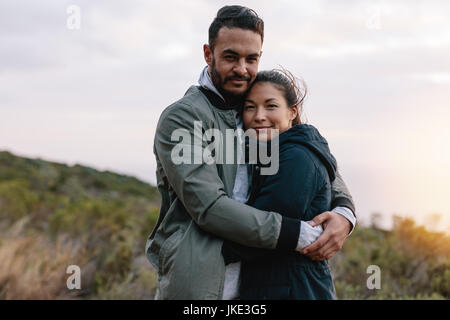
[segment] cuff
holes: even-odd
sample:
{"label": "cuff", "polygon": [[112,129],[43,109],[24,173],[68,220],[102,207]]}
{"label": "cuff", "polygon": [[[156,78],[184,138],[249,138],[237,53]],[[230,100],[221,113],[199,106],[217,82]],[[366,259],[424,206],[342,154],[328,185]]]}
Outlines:
{"label": "cuff", "polygon": [[331,211],[339,214],[345,217],[351,224],[351,229],[347,237],[352,233],[355,227],[356,221],[355,215],[353,213],[350,209],[346,207],[342,207],[338,206],[339,207],[336,207],[332,210]]}
{"label": "cuff", "polygon": [[331,204],[331,207],[345,207],[349,209],[355,217],[354,211],[355,213],[355,207],[353,202],[347,198],[343,197],[338,197],[334,199]]}
{"label": "cuff", "polygon": [[323,229],[321,225],[315,226],[316,227],[311,226],[308,222],[302,221],[301,222],[301,228],[297,246],[296,251],[300,251],[314,242],[318,239],[323,232]]}
{"label": "cuff", "polygon": [[282,250],[293,251],[296,249],[300,232],[300,220],[286,217],[282,216],[281,228],[279,238],[276,247],[276,249]]}

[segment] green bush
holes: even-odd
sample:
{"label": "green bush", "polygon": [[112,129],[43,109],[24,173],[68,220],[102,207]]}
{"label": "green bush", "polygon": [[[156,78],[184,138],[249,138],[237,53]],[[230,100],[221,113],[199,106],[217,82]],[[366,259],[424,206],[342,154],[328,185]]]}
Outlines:
{"label": "green bush", "polygon": [[[442,233],[427,231],[424,227],[415,225],[413,220],[396,218],[396,222],[392,231],[381,230],[374,227],[364,228],[360,227],[355,230],[345,243],[341,251],[330,261],[332,266],[338,298],[346,299],[450,299],[450,275],[450,237]],[[366,273],[368,265],[377,265],[381,271],[381,289],[369,290],[365,284],[370,274]]]}
{"label": "green bush", "polygon": [[29,188],[29,182],[22,179],[13,180],[0,181],[0,218],[9,220],[12,223],[27,215],[28,213],[33,211],[39,204],[39,198],[38,194]]}

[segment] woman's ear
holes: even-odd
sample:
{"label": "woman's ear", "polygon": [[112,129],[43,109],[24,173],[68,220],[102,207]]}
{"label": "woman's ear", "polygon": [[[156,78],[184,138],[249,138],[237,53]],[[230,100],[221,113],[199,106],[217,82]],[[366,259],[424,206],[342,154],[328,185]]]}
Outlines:
{"label": "woman's ear", "polygon": [[298,111],[297,105],[293,105],[290,109],[291,113],[291,121],[292,121],[297,117]]}
{"label": "woman's ear", "polygon": [[205,62],[210,66],[212,65],[213,53],[209,45],[205,44],[203,46],[204,56]]}

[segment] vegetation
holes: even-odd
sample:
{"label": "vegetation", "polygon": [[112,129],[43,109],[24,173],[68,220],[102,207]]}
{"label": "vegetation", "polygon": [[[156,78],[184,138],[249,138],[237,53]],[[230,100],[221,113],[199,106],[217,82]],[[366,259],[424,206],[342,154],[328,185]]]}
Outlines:
{"label": "vegetation", "polygon": [[[427,231],[423,226],[417,226],[413,220],[396,217],[393,230],[389,231],[382,230],[374,226],[367,228],[356,228],[344,245],[343,249],[332,258],[331,262],[337,294],[340,299],[450,299],[450,237],[443,233]],[[366,270],[371,264],[380,267],[381,289],[368,289],[367,280],[372,274]]]}
{"label": "vegetation", "polygon": [[[153,299],[156,286],[156,273],[144,255],[145,242],[158,217],[160,199],[156,188],[135,178],[106,171],[102,172],[79,165],[72,166],[35,159],[19,157],[7,152],[0,152],[0,299]],[[429,231],[410,220],[397,218],[392,231],[381,230],[374,225],[370,227],[357,227],[342,249],[331,261],[338,298],[343,299],[450,299],[450,239],[447,234]],[[69,276],[65,271],[69,265],[78,265],[81,269],[81,290],[69,290],[65,284]],[[376,264],[381,270],[381,288],[370,290],[366,284],[368,278],[367,267]]]}
{"label": "vegetation", "polygon": [[[81,165],[70,166],[41,160],[18,157],[6,152],[0,152],[0,262],[0,299],[67,299],[71,298],[96,299],[146,299],[153,297],[155,289],[155,273],[144,255],[145,242],[156,221],[159,209],[159,197],[157,189],[135,178],[108,172],[101,172]],[[66,284],[66,268],[70,265],[78,265],[81,269],[81,290],[68,290]]]}

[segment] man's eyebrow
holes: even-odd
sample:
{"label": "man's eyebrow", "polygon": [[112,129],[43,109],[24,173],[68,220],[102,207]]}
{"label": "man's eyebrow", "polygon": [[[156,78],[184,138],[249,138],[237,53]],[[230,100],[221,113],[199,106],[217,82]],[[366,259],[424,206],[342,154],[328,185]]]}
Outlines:
{"label": "man's eyebrow", "polygon": [[226,49],[222,52],[225,54],[226,53],[235,55],[239,55],[239,53],[231,49]]}
{"label": "man's eyebrow", "polygon": [[[239,55],[239,53],[231,49],[225,49],[224,51],[223,49],[223,54],[228,54]],[[258,53],[251,53],[253,54],[249,54],[248,57],[258,57],[261,55]]]}

